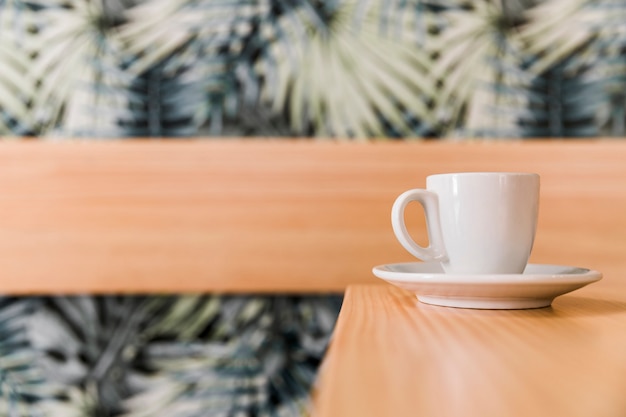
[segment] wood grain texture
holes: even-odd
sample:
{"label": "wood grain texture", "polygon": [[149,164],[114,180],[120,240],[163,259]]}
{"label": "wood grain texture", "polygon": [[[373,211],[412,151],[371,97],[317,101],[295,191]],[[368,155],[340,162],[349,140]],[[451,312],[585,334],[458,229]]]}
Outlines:
{"label": "wood grain texture", "polygon": [[[390,208],[395,197],[408,188],[424,187],[427,174],[470,170],[533,171],[543,176],[539,225],[532,261],[583,266],[603,270],[606,280],[622,280],[626,258],[626,143],[621,141],[544,141],[491,143],[343,143],[279,140],[192,140],[188,141],[38,142],[0,142],[0,267],[3,293],[152,292],[214,291],[219,292],[314,292],[343,291],[348,284],[377,282],[370,271],[373,265],[414,260],[397,242],[390,227]],[[416,236],[423,233],[423,222],[418,211],[409,224]]]}
{"label": "wood grain texture", "polygon": [[330,348],[321,369],[321,376],[315,394],[314,417],[370,416],[509,417],[546,416],[588,416],[621,417],[626,410],[626,396],[622,393],[626,382],[626,286],[617,291],[580,291],[557,298],[551,308],[510,311],[468,310],[431,306],[419,303],[412,294],[388,285],[358,285],[349,287]]}

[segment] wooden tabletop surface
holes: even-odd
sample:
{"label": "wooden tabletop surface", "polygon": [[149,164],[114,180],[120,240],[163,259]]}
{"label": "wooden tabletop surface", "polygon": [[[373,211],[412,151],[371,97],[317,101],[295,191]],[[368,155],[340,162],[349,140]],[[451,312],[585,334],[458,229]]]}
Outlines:
{"label": "wooden tabletop surface", "polygon": [[314,415],[326,417],[337,416],[442,416],[569,416],[625,416],[626,411],[626,286],[618,280],[606,279],[557,298],[549,308],[505,311],[457,309],[422,304],[410,293],[387,284],[349,286],[331,345],[323,365],[315,394]]}
{"label": "wooden tabletop surface", "polygon": [[[312,141],[247,141],[243,140],[153,141],[130,140],[126,141],[0,142],[0,274],[3,294],[62,293],[264,292],[343,292],[348,285],[376,283],[370,267],[385,263],[410,261],[414,258],[399,245],[391,229],[390,212],[394,199],[406,189],[424,187],[426,176],[433,173],[483,170],[535,172],[541,174],[541,199],[537,233],[531,263],[579,264],[608,274],[622,267],[626,245],[626,141],[508,141],[491,143],[413,142],[339,143]],[[407,224],[417,240],[425,235],[425,223],[417,208]]]}

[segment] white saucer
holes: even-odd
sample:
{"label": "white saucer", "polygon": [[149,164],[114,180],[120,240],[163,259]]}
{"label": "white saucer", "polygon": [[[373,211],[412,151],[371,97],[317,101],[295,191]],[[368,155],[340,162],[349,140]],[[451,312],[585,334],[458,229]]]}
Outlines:
{"label": "white saucer", "polygon": [[602,275],[599,271],[567,266],[536,264],[528,264],[524,272],[520,274],[470,275],[445,274],[439,264],[434,262],[413,262],[382,265],[373,268],[374,275],[396,286],[413,292],[421,302],[440,306],[481,309],[522,309],[548,307],[555,297],[568,293],[601,279]]}

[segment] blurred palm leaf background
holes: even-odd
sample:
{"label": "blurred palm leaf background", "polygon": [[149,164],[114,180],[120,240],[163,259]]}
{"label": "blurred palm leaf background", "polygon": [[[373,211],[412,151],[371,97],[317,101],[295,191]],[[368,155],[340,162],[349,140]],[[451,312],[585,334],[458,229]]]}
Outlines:
{"label": "blurred palm leaf background", "polygon": [[[563,137],[626,136],[626,3],[622,0],[35,0],[0,0],[0,134],[6,136],[114,138],[267,136],[340,139],[344,140]],[[0,299],[0,415],[108,416],[305,415],[310,389],[339,311],[341,296],[256,296],[184,295],[144,296],[84,296]]]}
{"label": "blurred palm leaf background", "polygon": [[0,415],[13,416],[196,416],[200,415],[223,416],[298,416],[306,414],[309,406],[309,392],[330,337],[341,302],[341,296],[233,296],[215,295],[26,297],[0,300]]}
{"label": "blurred palm leaf background", "polygon": [[0,19],[0,132],[5,135],[108,137],[269,136],[363,139],[371,138],[540,137],[624,136],[626,4],[619,0],[476,0],[318,0],[2,0]]}

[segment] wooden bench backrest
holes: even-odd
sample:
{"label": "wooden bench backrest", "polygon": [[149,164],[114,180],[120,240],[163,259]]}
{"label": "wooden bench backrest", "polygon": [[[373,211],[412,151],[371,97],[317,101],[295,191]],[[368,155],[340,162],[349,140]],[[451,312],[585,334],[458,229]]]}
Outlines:
{"label": "wooden bench backrest", "polygon": [[[527,171],[540,173],[542,181],[539,226],[531,261],[582,266],[603,270],[606,279],[626,279],[626,247],[626,142],[617,141],[542,141],[495,143],[405,142],[360,144],[281,140],[277,141],[207,141],[13,142],[0,143],[0,271],[4,294],[56,293],[263,292],[318,292],[341,291],[350,283],[378,282],[370,272],[373,265],[413,260],[394,239],[389,218],[391,204],[398,194],[409,188],[424,187],[427,174],[460,171]],[[417,235],[423,232],[423,221],[414,220],[411,229]]]}

